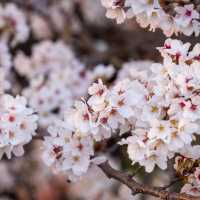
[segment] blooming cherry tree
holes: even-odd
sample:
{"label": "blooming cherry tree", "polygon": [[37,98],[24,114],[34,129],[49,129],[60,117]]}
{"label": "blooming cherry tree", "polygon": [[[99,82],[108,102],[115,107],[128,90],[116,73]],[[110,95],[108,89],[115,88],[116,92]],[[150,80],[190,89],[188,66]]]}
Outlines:
{"label": "blooming cherry tree", "polygon": [[[60,0],[56,3],[46,0],[42,2],[36,0],[26,3],[16,0],[10,0],[0,3],[0,158],[1,162],[15,163],[15,157],[21,157],[22,166],[27,167],[23,163],[35,156],[41,170],[36,177],[51,176],[58,177],[59,174],[78,188],[76,184],[88,178],[95,190],[85,198],[102,200],[106,199],[117,200],[135,199],[134,195],[139,194],[149,195],[164,200],[200,200],[200,43],[196,42],[200,33],[200,2],[185,0],[176,1],[164,0],[115,0],[73,1]],[[169,37],[178,35],[193,36],[192,40],[184,42],[179,38],[175,39],[167,38],[161,46],[154,47],[159,55],[153,59],[145,52],[153,50],[140,43],[134,52],[131,41],[130,34],[123,34],[137,32],[137,28],[133,22],[133,17],[142,28],[147,28],[151,31],[161,29],[165,36]],[[169,181],[170,185],[162,186],[162,181],[159,175],[159,185],[155,186],[152,179],[152,185],[139,183],[142,177],[135,178],[142,168],[144,174],[149,174],[156,179],[161,172],[174,175]],[[91,179],[98,176],[100,171],[108,177],[117,180],[119,184],[106,183],[105,178]],[[109,18],[113,19],[119,24],[125,23],[121,29],[104,18],[104,14]],[[179,182],[180,191],[173,192],[168,188]],[[18,170],[23,171],[20,164],[10,171]],[[125,185],[128,192],[123,193],[121,184]],[[134,54],[139,56],[140,60],[133,60]],[[0,173],[10,167],[0,167]],[[130,44],[128,50],[123,47]],[[23,159],[25,149],[27,154]],[[140,41],[138,36],[135,42]],[[119,189],[118,193],[112,192]]]}

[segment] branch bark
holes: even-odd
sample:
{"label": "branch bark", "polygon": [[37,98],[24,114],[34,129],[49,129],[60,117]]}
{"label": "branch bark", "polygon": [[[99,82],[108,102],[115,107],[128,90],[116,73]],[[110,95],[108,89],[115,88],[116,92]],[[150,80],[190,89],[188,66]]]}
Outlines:
{"label": "branch bark", "polygon": [[170,192],[166,190],[161,189],[157,187],[153,187],[144,185],[137,182],[129,175],[127,173],[116,170],[110,166],[110,165],[107,160],[107,162],[100,164],[99,166],[102,170],[107,176],[108,178],[112,178],[115,179],[129,187],[132,191],[132,193],[133,195],[140,194],[150,195],[161,199],[162,200],[200,200],[200,197],[195,197],[190,195],[179,193],[174,192]]}

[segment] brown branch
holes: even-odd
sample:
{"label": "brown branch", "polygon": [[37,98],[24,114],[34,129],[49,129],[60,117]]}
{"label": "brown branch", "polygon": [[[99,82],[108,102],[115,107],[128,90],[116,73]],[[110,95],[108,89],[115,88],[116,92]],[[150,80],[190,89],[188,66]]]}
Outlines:
{"label": "brown branch", "polygon": [[132,191],[132,193],[133,195],[140,194],[150,195],[161,199],[162,200],[200,200],[200,197],[196,197],[189,195],[180,193],[170,192],[169,192],[165,190],[161,190],[160,188],[156,187],[147,186],[143,184],[137,183],[131,176],[124,172],[119,171],[112,168],[108,162],[105,162],[105,163],[98,165],[107,176],[108,178],[112,178],[115,179],[129,187]]}

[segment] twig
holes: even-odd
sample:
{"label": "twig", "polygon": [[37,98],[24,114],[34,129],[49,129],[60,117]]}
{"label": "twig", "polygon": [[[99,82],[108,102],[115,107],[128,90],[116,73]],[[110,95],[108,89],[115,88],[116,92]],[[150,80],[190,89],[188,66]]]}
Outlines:
{"label": "twig", "polygon": [[133,195],[140,194],[150,195],[161,199],[162,200],[200,200],[200,197],[195,197],[190,195],[179,193],[173,192],[169,192],[165,190],[160,190],[160,188],[155,187],[147,186],[143,184],[137,183],[131,176],[124,172],[119,171],[112,168],[108,162],[105,162],[105,163],[98,165],[107,176],[109,178],[111,178],[115,179],[129,187],[132,191],[132,193]]}

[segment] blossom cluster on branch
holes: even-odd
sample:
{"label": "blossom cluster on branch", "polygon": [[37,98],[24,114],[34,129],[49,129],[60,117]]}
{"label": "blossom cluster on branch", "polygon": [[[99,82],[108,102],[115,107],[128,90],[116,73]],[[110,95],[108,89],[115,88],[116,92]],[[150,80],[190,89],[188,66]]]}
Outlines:
{"label": "blossom cluster on branch", "polygon": [[[92,150],[93,143],[109,138],[114,134],[122,134],[129,131],[131,135],[123,139],[118,143],[128,145],[127,150],[129,157],[134,165],[137,161],[140,165],[145,167],[146,172],[152,172],[156,164],[162,169],[166,169],[168,160],[172,158],[177,154],[180,154],[187,149],[187,154],[194,160],[199,159],[200,155],[200,145],[191,145],[199,133],[199,80],[199,64],[200,46],[198,43],[191,51],[189,42],[185,44],[177,40],[167,39],[163,47],[159,47],[158,49],[163,57],[163,64],[153,63],[149,69],[145,67],[141,69],[134,66],[134,73],[127,73],[128,77],[124,76],[124,80],[117,80],[115,85],[109,89],[99,80],[88,89],[89,96],[87,100],[77,101],[72,109],[66,111],[64,121],[54,127],[54,133],[51,127],[50,131],[52,138],[47,137],[45,141],[46,151],[45,158],[53,156],[50,163],[65,171],[66,166],[73,171],[74,167],[77,167],[77,161],[80,170],[85,166],[83,173],[87,173],[90,161],[94,154]],[[76,148],[73,150],[67,146],[71,144],[71,140],[76,143]],[[82,140],[90,140],[90,145],[86,145],[82,144]],[[75,154],[71,162],[69,154]],[[83,156],[77,157],[76,151],[78,151]],[[79,137],[79,143],[75,142]],[[81,175],[75,172],[74,175]],[[50,155],[46,156],[47,151]]]}
{"label": "blossom cluster on branch", "polygon": [[30,58],[21,52],[17,54],[14,61],[16,70],[19,74],[27,77],[30,82],[29,87],[24,89],[22,92],[29,100],[29,104],[39,113],[40,117],[40,123],[41,127],[46,127],[54,121],[59,115],[62,116],[64,110],[72,105],[74,100],[83,96],[87,93],[87,89],[89,86],[96,78],[101,77],[107,79],[113,76],[115,71],[112,65],[107,67],[103,65],[98,65],[94,71],[86,69],[83,63],[78,60],[69,46],[60,41],[54,43],[50,41],[45,41],[33,47],[33,51]]}
{"label": "blossom cluster on branch", "polygon": [[17,43],[24,42],[28,39],[29,35],[29,27],[26,20],[25,14],[14,5],[16,4],[8,4],[4,6],[0,6],[0,15],[1,21],[0,25],[1,35],[1,40],[2,38],[8,41],[11,40],[11,44],[15,46]]}
{"label": "blossom cluster on branch", "polygon": [[[106,167],[109,171],[107,175],[119,180],[130,188],[132,192],[148,194],[165,199],[170,198],[170,193],[161,188],[147,187],[138,183],[130,176],[114,169],[108,165],[107,158],[110,154],[107,148],[110,142],[127,150],[127,156],[134,167],[136,163],[148,173],[153,172],[157,167],[163,170],[168,170],[169,161],[173,161],[176,174],[184,183],[181,192],[180,198],[195,196],[200,197],[200,147],[199,143],[200,133],[200,42],[193,46],[176,39],[166,39],[163,46],[157,48],[163,60],[160,64],[149,60],[125,62],[119,69],[107,64],[112,60],[108,60],[94,66],[86,66],[84,61],[89,51],[95,51],[99,55],[104,55],[108,47],[96,36],[95,44],[90,50],[82,49],[84,55],[80,60],[72,45],[66,44],[63,38],[56,37],[63,31],[63,35],[72,34],[75,41],[77,35],[70,32],[64,33],[63,21],[67,15],[68,10],[77,9],[79,21],[83,23],[85,27],[89,27],[78,7],[85,3],[68,3],[62,1],[56,6],[49,7],[51,14],[35,7],[36,12],[33,14],[23,10],[22,3],[20,8],[11,3],[0,4],[0,160],[5,155],[10,159],[13,155],[21,157],[24,153],[24,146],[32,141],[35,137],[42,138],[42,159],[53,171],[61,173],[71,181],[75,181],[86,175],[92,166],[99,166],[106,174]],[[196,3],[183,3],[177,2],[168,12],[165,8],[168,4],[161,0],[101,0],[102,5],[106,8],[106,17],[114,19],[120,24],[129,18],[135,17],[138,23],[143,27],[149,27],[153,31],[157,28],[161,28],[166,36],[171,36],[175,34],[182,33],[188,36],[193,35],[198,36],[200,32],[200,16]],[[71,28],[79,32],[78,23]],[[81,35],[84,42],[88,45],[88,38]],[[98,145],[105,147],[98,149]],[[173,193],[177,198],[178,193]],[[96,35],[95,31],[90,35]]]}
{"label": "blossom cluster on branch", "polygon": [[174,34],[182,33],[188,36],[195,34],[195,36],[198,36],[200,32],[200,20],[199,22],[200,17],[199,13],[194,4],[190,4],[182,5],[180,0],[180,6],[177,2],[178,5],[174,6],[173,11],[171,11],[172,15],[165,11],[164,6],[164,0],[139,0],[135,1],[131,0],[101,0],[102,4],[106,9],[106,16],[112,19],[116,19],[117,23],[123,23],[127,19],[135,17],[140,26],[144,28],[149,27],[150,31],[155,31],[156,28],[160,28],[166,36],[170,37]]}
{"label": "blossom cluster on branch", "polygon": [[36,135],[38,116],[34,113],[32,109],[27,107],[27,102],[25,98],[23,97],[18,96],[15,98],[9,95],[4,95],[0,96],[0,159],[5,153],[9,159],[10,158],[12,153],[17,156],[21,156],[25,153],[24,152],[23,146],[31,141],[34,135]]}

